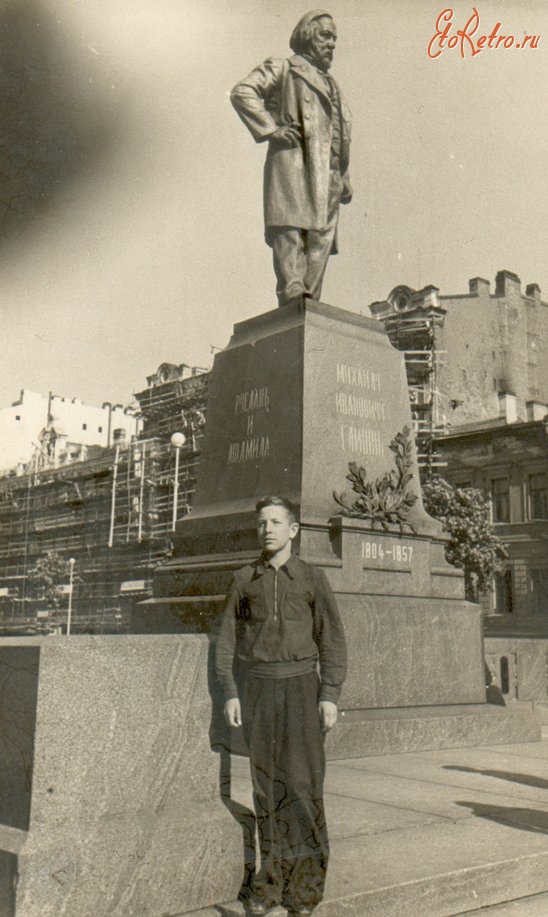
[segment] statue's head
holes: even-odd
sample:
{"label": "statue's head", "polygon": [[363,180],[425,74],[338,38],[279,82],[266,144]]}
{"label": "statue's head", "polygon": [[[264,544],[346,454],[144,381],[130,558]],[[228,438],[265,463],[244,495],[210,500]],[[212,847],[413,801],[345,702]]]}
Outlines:
{"label": "statue's head", "polygon": [[314,10],[304,15],[297,24],[291,36],[290,47],[294,53],[303,55],[322,71],[327,72],[331,65],[337,37],[335,24],[330,14],[322,10]]}

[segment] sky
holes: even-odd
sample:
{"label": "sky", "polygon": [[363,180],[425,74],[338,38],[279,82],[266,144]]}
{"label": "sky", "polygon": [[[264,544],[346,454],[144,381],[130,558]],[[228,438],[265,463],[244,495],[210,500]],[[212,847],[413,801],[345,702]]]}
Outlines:
{"label": "sky", "polygon": [[[3,349],[0,364],[0,407],[15,401],[22,388],[80,398],[87,403],[128,402],[163,361],[210,367],[215,349],[226,346],[234,323],[276,307],[271,257],[263,237],[261,184],[265,147],[254,142],[230,105],[229,88],[267,56],[287,57],[290,32],[307,7],[284,0],[30,0],[5,0],[0,9],[0,50],[4,66],[0,92],[0,303]],[[362,314],[400,283],[416,289],[432,283],[444,294],[466,293],[472,276],[493,280],[501,268],[518,273],[523,286],[537,282],[548,301],[548,117],[548,5],[542,0],[475,0],[480,22],[476,36],[498,30],[520,42],[525,34],[541,36],[537,49],[486,48],[476,55],[447,47],[435,60],[427,54],[441,12],[452,7],[434,0],[336,0],[328,5],[339,34],[333,70],[354,115],[351,166],[354,200],[340,211],[339,254],[330,259],[321,300]],[[465,0],[454,1],[452,33],[463,27],[475,9]]]}

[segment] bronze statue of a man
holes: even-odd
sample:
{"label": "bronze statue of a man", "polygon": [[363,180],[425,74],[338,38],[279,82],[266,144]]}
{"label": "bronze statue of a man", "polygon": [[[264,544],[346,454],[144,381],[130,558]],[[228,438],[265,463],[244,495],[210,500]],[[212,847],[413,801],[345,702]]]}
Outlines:
{"label": "bronze statue of a man", "polygon": [[266,242],[272,247],[279,306],[286,306],[309,297],[318,301],[329,255],[337,252],[337,229],[339,204],[350,202],[352,194],[348,173],[351,123],[349,110],[337,84],[329,73],[337,37],[335,24],[330,14],[321,9],[304,14],[294,30],[289,43],[295,55],[287,60],[269,58],[234,87],[231,94],[232,104],[257,142],[269,141],[264,174],[264,209]]}

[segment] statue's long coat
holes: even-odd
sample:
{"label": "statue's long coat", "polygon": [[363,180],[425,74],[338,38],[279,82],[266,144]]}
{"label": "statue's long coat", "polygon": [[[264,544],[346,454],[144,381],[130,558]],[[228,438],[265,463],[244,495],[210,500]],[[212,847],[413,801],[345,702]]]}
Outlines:
{"label": "statue's long coat", "polygon": [[[266,238],[269,242],[269,227],[290,226],[310,230],[322,230],[326,227],[328,216],[329,173],[332,133],[331,103],[321,76],[315,68],[302,56],[296,55],[288,60],[270,58],[256,68],[231,91],[231,102],[257,142],[267,141],[279,125],[294,123],[299,124],[303,142],[294,148],[280,148],[277,144],[269,143],[264,174],[264,211]],[[343,194],[348,181],[348,171],[351,122],[350,112],[339,90],[341,105],[342,134],[340,169],[343,180]]]}

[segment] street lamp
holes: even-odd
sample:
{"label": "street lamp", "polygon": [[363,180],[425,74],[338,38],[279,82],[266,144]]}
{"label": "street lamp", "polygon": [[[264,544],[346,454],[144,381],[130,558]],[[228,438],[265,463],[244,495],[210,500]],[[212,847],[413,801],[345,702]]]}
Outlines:
{"label": "street lamp", "polygon": [[178,494],[179,486],[179,469],[180,451],[186,441],[186,438],[184,434],[180,432],[174,432],[171,437],[171,444],[175,451],[175,467],[174,480],[173,499],[172,522],[171,530],[175,532],[177,519]]}
{"label": "street lamp", "polygon": [[73,577],[75,561],[75,558],[70,558],[69,561],[70,568],[69,585],[69,594],[68,607],[67,626],[66,635],[69,636],[71,627],[72,604],[73,590]]}

